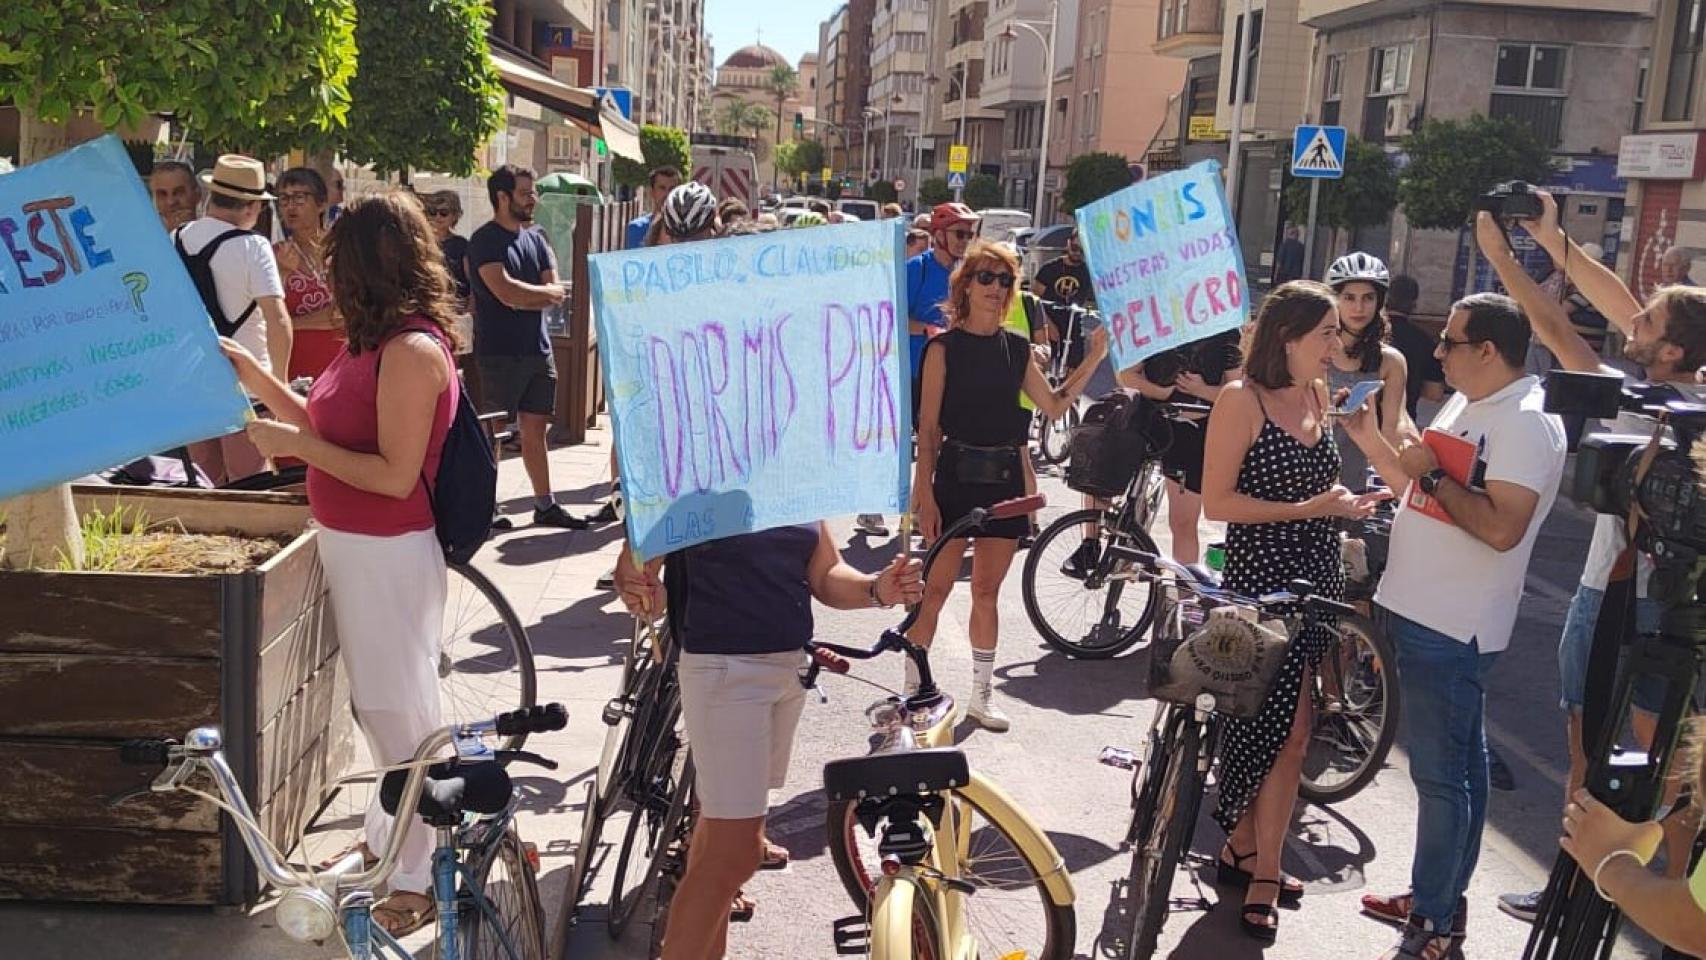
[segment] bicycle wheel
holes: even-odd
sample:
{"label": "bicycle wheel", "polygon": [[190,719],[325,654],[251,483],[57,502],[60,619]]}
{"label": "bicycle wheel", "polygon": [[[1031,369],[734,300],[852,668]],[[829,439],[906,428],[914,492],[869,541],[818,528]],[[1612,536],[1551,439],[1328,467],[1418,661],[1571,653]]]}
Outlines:
{"label": "bicycle wheel", "polygon": [[[535,664],[526,632],[506,598],[477,567],[451,564],[437,668],[439,677],[443,719],[446,724],[488,719],[500,713],[534,705],[536,697]],[[500,745],[502,749],[519,749],[526,739],[525,733],[506,738]]]}
{"label": "bicycle wheel", "polygon": [[658,877],[673,847],[684,855],[688,816],[691,806],[692,765],[687,751],[676,749],[666,761],[655,767],[655,785],[643,806],[637,807],[627,824],[623,842],[613,874],[607,929],[612,939],[620,939]]}
{"label": "bicycle wheel", "polygon": [[898,880],[887,887],[872,906],[869,921],[870,938],[869,953],[870,960],[941,960],[944,956],[940,946],[941,934],[938,921],[931,909],[929,897],[911,880]]}
{"label": "bicycle wheel", "polygon": [[1156,720],[1147,732],[1143,767],[1134,773],[1131,789],[1132,817],[1123,843],[1128,847],[1135,847],[1140,839],[1148,836],[1167,769],[1166,744],[1169,738],[1176,736],[1176,726],[1182,711],[1167,704],[1159,704]]}
{"label": "bicycle wheel", "polygon": [[486,900],[491,912],[481,909],[476,902],[468,913],[464,935],[464,955],[471,960],[544,960],[547,956],[544,914],[538,891],[534,855],[521,840],[512,822],[497,843],[478,878],[478,893]]}
{"label": "bicycle wheel", "polygon": [[[1401,701],[1395,651],[1383,631],[1365,617],[1345,615],[1338,617],[1337,637],[1324,654],[1313,685],[1315,701],[1312,733],[1303,767],[1299,793],[1313,803],[1330,804],[1349,799],[1367,786],[1382,768],[1396,736]],[[1328,709],[1329,703],[1338,703],[1338,710]]]}
{"label": "bicycle wheel", "polygon": [[1125,652],[1140,641],[1154,616],[1158,595],[1152,582],[1134,576],[1137,568],[1130,563],[1115,561],[1101,564],[1096,576],[1081,579],[1063,570],[1085,539],[1084,530],[1094,528],[1100,544],[1116,543],[1151,553],[1160,552],[1145,530],[1131,528],[1116,533],[1107,510],[1085,509],[1062,515],[1040,533],[1027,554],[1022,577],[1022,595],[1029,620],[1048,644],[1074,658],[1103,659]]}
{"label": "bicycle wheel", "polygon": [[1177,732],[1169,739],[1170,749],[1163,749],[1166,765],[1147,830],[1134,849],[1128,892],[1132,933],[1128,944],[1127,960],[1149,960],[1153,955],[1170,906],[1172,884],[1180,858],[1191,843],[1202,786],[1198,766],[1201,726],[1183,709],[1175,720]]}
{"label": "bicycle wheel", "polygon": [[1071,435],[1079,425],[1081,416],[1075,403],[1058,418],[1043,420],[1039,429],[1038,444],[1038,458],[1044,465],[1055,466],[1061,464],[1067,459],[1070,452],[1070,443]]}
{"label": "bicycle wheel", "polygon": [[[995,820],[969,796],[955,791],[950,800],[957,817],[960,873],[952,878],[958,886],[971,886],[971,891],[953,891],[965,928],[978,947],[971,955],[982,957],[1022,957],[1031,960],[1064,960],[1074,954],[1075,918],[1074,907],[1055,903],[1049,896],[1043,880],[1055,866],[1028,860],[1011,827]],[[831,802],[827,815],[829,849],[839,877],[859,912],[871,910],[871,895],[881,871],[876,839],[866,834],[854,815],[855,804],[850,801]],[[917,880],[921,891],[937,891],[939,881],[922,875]],[[937,843],[948,839],[947,834],[938,834]]]}

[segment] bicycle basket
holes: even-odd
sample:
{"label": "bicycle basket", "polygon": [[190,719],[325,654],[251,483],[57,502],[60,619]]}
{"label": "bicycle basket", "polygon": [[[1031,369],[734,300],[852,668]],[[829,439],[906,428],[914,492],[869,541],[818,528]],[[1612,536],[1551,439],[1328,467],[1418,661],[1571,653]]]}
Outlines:
{"label": "bicycle basket", "polygon": [[1162,621],[1151,649],[1149,692],[1155,699],[1191,706],[1201,693],[1214,696],[1216,712],[1239,719],[1255,719],[1279,671],[1289,643],[1284,624],[1270,619],[1259,625],[1240,618],[1226,608],[1186,634],[1186,629],[1192,624],[1194,599],[1178,600],[1176,587],[1167,587],[1162,611],[1170,617]]}
{"label": "bicycle basket", "polygon": [[1158,419],[1154,407],[1142,398],[1115,391],[1100,398],[1089,407],[1071,438],[1065,480],[1069,489],[1096,497],[1111,498],[1123,495],[1132,479],[1153,449],[1151,420]]}

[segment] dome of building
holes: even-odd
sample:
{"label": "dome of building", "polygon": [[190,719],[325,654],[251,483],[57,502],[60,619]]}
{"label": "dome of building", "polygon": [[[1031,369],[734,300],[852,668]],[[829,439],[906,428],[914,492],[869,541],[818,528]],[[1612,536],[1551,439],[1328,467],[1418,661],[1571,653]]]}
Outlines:
{"label": "dome of building", "polygon": [[753,69],[762,69],[789,63],[782,54],[774,49],[765,45],[756,43],[737,50],[722,63],[722,68]]}

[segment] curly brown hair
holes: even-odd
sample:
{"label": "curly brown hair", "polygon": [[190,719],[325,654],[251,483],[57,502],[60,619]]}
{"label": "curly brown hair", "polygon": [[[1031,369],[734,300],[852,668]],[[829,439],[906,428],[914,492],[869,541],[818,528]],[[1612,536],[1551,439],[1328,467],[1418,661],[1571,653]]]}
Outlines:
{"label": "curly brown hair", "polygon": [[453,299],[454,284],[418,198],[408,191],[393,191],[385,194],[361,198],[347,204],[328,232],[325,247],[327,272],[351,354],[375,349],[415,316],[423,317],[437,326],[446,341],[456,347]]}
{"label": "curly brown hair", "polygon": [[[1004,269],[1015,278],[1015,286],[1008,289],[1009,309],[1012,297],[1017,293],[1020,272],[1019,263],[1015,255],[1002,243],[975,239],[968,247],[964,256],[951,274],[948,298],[941,304],[941,311],[950,328],[961,327],[970,317],[970,290],[974,274],[981,270],[999,271]],[[1004,308],[1002,315],[1003,320],[1007,312]]]}

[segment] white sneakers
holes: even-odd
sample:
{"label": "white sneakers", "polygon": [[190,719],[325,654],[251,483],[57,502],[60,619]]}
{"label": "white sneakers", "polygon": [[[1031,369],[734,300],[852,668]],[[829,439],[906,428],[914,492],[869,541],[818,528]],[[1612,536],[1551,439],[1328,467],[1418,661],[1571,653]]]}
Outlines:
{"label": "white sneakers", "polygon": [[967,710],[967,715],[985,729],[994,732],[1007,732],[1011,726],[1011,720],[994,701],[990,690],[986,688],[975,691]]}

